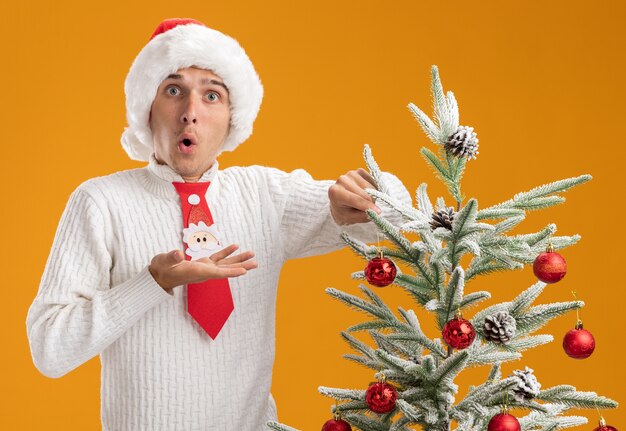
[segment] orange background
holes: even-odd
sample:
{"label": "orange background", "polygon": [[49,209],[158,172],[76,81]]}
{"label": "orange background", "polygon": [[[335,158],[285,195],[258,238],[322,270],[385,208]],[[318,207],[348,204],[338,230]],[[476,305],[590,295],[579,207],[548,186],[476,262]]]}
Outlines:
{"label": "orange background", "polygon": [[[430,64],[438,64],[445,89],[453,89],[461,107],[461,124],[474,126],[480,139],[480,158],[471,162],[462,185],[484,208],[545,182],[590,172],[595,180],[568,193],[566,205],[531,214],[516,232],[530,232],[556,221],[560,234],[582,234],[583,240],[563,253],[569,264],[569,276],[539,297],[541,302],[569,300],[573,289],[588,303],[581,316],[598,341],[595,354],[584,362],[567,358],[559,345],[563,334],[576,323],[574,313],[555,320],[541,332],[554,334],[556,341],[528,352],[521,361],[505,366],[505,371],[532,366],[544,388],[563,382],[625,401],[624,279],[623,179],[625,150],[623,135],[625,8],[622,2],[544,1],[419,2],[258,2],[154,1],[136,2],[16,2],[1,7],[2,75],[2,228],[3,311],[0,315],[4,347],[0,360],[0,428],[10,430],[90,430],[99,428],[99,361],[94,359],[59,380],[44,378],[32,365],[25,330],[26,312],[35,295],[60,215],[72,190],[88,178],[142,165],[128,160],[118,141],[125,122],[123,83],[130,64],[161,18],[190,15],[238,39],[249,53],[264,83],[266,94],[253,137],[235,152],[221,156],[221,166],[260,164],[286,169],[305,168],[317,178],[334,179],[346,171],[362,166],[362,145],[369,142],[381,167],[398,175],[412,193],[421,181],[428,181],[431,199],[446,193],[418,155],[419,147],[430,144],[405,107],[411,101],[430,112],[429,83]],[[364,318],[329,298],[323,290],[330,285],[356,294],[358,284],[348,276],[364,264],[347,249],[337,253],[288,263],[281,274],[277,321],[277,353],[273,388],[281,421],[305,430],[319,429],[329,416],[331,401],[317,394],[317,385],[364,389],[374,374],[341,358],[348,350],[338,332]],[[508,300],[535,281],[528,269],[482,278],[469,285],[469,291],[488,290],[494,294],[491,302]],[[378,291],[389,304],[414,307],[401,289],[394,287]],[[463,394],[469,384],[484,381],[487,369],[465,371],[457,381]],[[605,412],[606,420],[619,428],[626,418],[625,409]],[[430,337],[438,336],[431,319],[422,309],[417,311]],[[598,420],[596,411],[581,411],[591,419],[588,429]]]}

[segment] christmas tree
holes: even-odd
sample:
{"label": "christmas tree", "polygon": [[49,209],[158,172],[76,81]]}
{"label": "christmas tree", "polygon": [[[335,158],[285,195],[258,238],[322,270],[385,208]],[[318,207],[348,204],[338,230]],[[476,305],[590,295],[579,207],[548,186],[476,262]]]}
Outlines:
{"label": "christmas tree", "polygon": [[[421,154],[447,188],[455,204],[449,206],[442,197],[433,205],[427,193],[427,184],[421,184],[416,191],[416,209],[398,201],[388,194],[378,166],[369,148],[365,145],[364,157],[370,172],[377,182],[377,190],[367,190],[372,197],[384,202],[403,215],[404,223],[398,228],[369,209],[366,213],[393,246],[368,245],[344,233],[341,238],[358,254],[368,260],[367,268],[351,275],[379,287],[394,284],[406,290],[419,306],[433,314],[441,332],[432,338],[424,332],[414,311],[400,307],[396,315],[373,290],[363,284],[359,286],[364,298],[329,288],[327,294],[368,315],[369,319],[348,329],[342,336],[357,353],[344,357],[375,371],[378,382],[360,390],[320,387],[319,392],[338,401],[333,410],[335,417],[324,424],[323,430],[350,430],[352,426],[364,431],[397,431],[417,429],[432,431],[513,431],[539,429],[551,431],[587,423],[587,417],[564,415],[571,408],[601,409],[618,407],[616,402],[593,392],[583,392],[568,384],[542,389],[531,368],[514,371],[512,375],[503,376],[500,364],[520,359],[524,351],[553,341],[552,335],[535,334],[553,318],[585,306],[580,300],[534,305],[548,283],[558,282],[566,273],[565,261],[556,250],[575,244],[580,236],[554,236],[557,227],[552,223],[536,233],[506,235],[523,221],[527,212],[550,207],[566,201],[559,194],[592,178],[586,175],[553,182],[516,195],[512,199],[487,208],[479,208],[476,198],[466,200],[461,191],[461,182],[467,163],[478,155],[478,140],[473,128],[459,125],[458,105],[452,92],[443,93],[437,67],[433,65],[431,90],[434,108],[433,120],[412,103],[408,107],[438,152],[422,147]],[[521,268],[531,263],[539,281],[507,302],[495,304],[474,313],[469,321],[462,314],[492,296],[486,291],[466,292],[470,281],[495,272]],[[566,336],[563,346],[568,355],[580,359],[590,356],[595,346],[594,338],[579,322]],[[456,400],[458,387],[453,381],[466,367],[490,366],[486,382],[470,387],[464,399]],[[376,347],[371,347],[351,334],[358,331],[368,331]],[[297,431],[288,426],[272,422],[270,428],[280,431]],[[393,261],[408,269],[400,273]],[[611,429],[601,418],[600,428]]]}

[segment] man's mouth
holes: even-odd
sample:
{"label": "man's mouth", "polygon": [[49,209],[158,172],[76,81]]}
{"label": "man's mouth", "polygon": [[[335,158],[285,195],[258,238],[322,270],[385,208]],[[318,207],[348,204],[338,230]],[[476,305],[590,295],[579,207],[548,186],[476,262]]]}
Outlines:
{"label": "man's mouth", "polygon": [[192,153],[196,144],[194,139],[193,137],[186,134],[184,134],[181,138],[178,143],[178,147],[181,152],[185,154],[189,154]]}

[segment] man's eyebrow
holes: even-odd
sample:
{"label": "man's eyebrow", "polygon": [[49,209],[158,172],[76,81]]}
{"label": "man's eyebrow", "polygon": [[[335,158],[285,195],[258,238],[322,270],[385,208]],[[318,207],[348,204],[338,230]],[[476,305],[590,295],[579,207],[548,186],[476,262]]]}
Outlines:
{"label": "man's eyebrow", "polygon": [[224,88],[227,92],[228,93],[229,91],[227,87],[223,82],[212,79],[206,79],[206,78],[201,80],[201,84],[204,85],[209,85],[211,84],[220,86]]}
{"label": "man's eyebrow", "polygon": [[[205,78],[199,82],[203,85],[211,85],[211,84],[220,86],[222,87],[229,93],[228,87],[222,82],[217,80]],[[183,79],[182,75],[178,74],[171,74],[166,77],[166,81],[168,79],[181,80]]]}

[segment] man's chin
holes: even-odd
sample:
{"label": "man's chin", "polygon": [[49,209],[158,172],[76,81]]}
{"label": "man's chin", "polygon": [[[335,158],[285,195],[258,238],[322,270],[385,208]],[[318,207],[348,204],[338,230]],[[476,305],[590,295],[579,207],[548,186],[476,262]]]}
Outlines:
{"label": "man's chin", "polygon": [[182,177],[186,179],[191,178],[198,178],[202,176],[212,165],[207,165],[205,164],[201,165],[198,163],[173,163],[170,167],[175,172]]}

